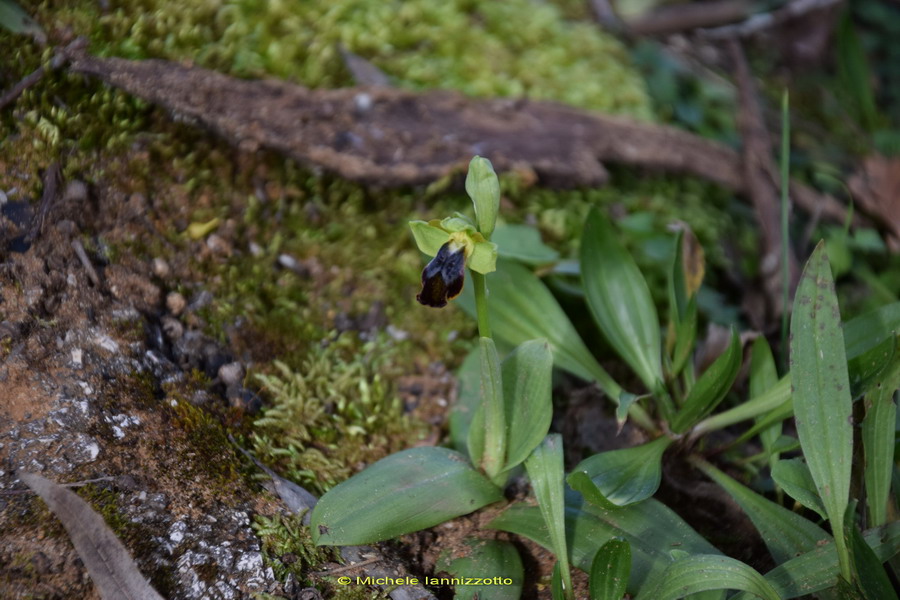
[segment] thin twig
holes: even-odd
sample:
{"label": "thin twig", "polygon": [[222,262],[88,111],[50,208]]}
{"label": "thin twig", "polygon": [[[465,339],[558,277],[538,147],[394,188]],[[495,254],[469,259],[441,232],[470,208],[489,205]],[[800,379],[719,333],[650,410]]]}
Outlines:
{"label": "thin twig", "polygon": [[[0,98],[0,111],[17,100],[22,93],[43,79],[47,72],[47,67],[43,65],[22,79],[5,93]],[[54,55],[50,61],[49,66],[50,70],[54,70],[60,68],[68,62],[71,56],[72,51],[82,48],[86,46],[86,38],[78,38],[71,42]]]}
{"label": "thin twig", "polygon": [[783,7],[772,12],[756,14],[740,23],[715,28],[698,30],[700,34],[707,39],[721,40],[731,38],[743,38],[780,25],[786,22],[808,13],[829,8],[842,2],[844,0],[793,0]]}
{"label": "thin twig", "polygon": [[42,195],[38,209],[34,215],[28,232],[25,237],[25,241],[30,244],[42,234],[46,218],[54,202],[59,196],[59,192],[61,180],[61,170],[58,161],[54,161],[47,169],[43,178],[43,188]]}
{"label": "thin twig", "polygon": [[347,565],[329,570],[310,573],[310,575],[317,576],[330,576],[349,571],[383,561],[382,557],[375,557],[351,565]]}

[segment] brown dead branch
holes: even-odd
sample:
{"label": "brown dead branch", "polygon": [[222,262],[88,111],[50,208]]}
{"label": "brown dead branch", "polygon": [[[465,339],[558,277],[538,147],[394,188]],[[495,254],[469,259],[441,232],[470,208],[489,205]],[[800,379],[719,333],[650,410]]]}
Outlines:
{"label": "brown dead branch", "polygon": [[[213,71],[159,60],[134,61],[81,55],[70,66],[74,72],[91,75],[136,96],[158,104],[182,118],[201,123],[240,148],[250,151],[267,147],[310,167],[326,169],[350,180],[384,186],[425,184],[464,170],[473,154],[489,157],[498,171],[533,172],[544,185],[560,187],[592,187],[604,184],[608,177],[603,161],[698,176],[740,193],[747,192],[739,154],[725,146],[678,129],[590,112],[554,103],[509,99],[474,99],[449,91],[414,92],[387,88],[354,88],[314,91],[278,80],[249,81],[236,79]],[[795,184],[800,191],[795,201],[807,211],[820,210],[824,218],[843,220],[846,209],[832,198]]]}
{"label": "brown dead branch", "polygon": [[[772,179],[777,170],[771,156],[772,145],[756,95],[756,88],[739,41],[731,38],[726,44],[735,72],[735,76],[738,86],[740,108],[738,122],[742,137],[743,170],[751,202],[754,207],[761,234],[761,251],[760,272],[763,278],[763,287],[766,294],[769,317],[776,317],[783,312],[782,253],[782,243],[780,231],[780,211],[779,188]],[[788,247],[788,264],[791,275],[792,287],[798,273],[796,256]]]}
{"label": "brown dead branch", "polygon": [[719,40],[748,37],[769,29],[780,26],[787,22],[809,13],[827,9],[839,4],[844,0],[792,0],[783,7],[772,12],[755,14],[744,21],[740,23],[700,31],[705,38]]}

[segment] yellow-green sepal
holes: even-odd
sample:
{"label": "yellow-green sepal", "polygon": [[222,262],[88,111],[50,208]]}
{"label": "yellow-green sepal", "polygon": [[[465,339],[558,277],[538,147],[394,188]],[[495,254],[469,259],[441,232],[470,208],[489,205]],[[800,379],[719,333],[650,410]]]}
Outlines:
{"label": "yellow-green sepal", "polygon": [[429,256],[436,256],[441,247],[450,239],[450,233],[439,226],[440,221],[435,220],[428,222],[417,220],[409,222],[409,226],[415,240],[416,244],[420,251]]}
{"label": "yellow-green sepal", "polygon": [[472,270],[481,274],[486,274],[496,270],[496,264],[498,253],[498,249],[497,245],[491,242],[484,241],[484,238],[479,234],[475,235],[483,241],[475,241],[473,247],[471,255],[467,258],[467,266]]}
{"label": "yellow-green sepal", "polygon": [[474,204],[478,229],[485,237],[489,239],[494,229],[499,210],[500,196],[499,182],[490,160],[477,156],[471,160],[466,180],[466,190]]}

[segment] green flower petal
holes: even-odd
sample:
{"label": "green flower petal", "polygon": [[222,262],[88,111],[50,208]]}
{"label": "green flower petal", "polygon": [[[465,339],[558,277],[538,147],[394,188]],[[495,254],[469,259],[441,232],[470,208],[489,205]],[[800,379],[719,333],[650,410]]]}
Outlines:
{"label": "green flower petal", "polygon": [[440,222],[440,227],[451,233],[461,232],[464,231],[471,234],[477,232],[471,221],[463,216],[459,215],[457,216],[447,217]]}
{"label": "green flower petal", "polygon": [[442,246],[448,242],[450,235],[447,231],[436,225],[436,221],[428,222],[416,220],[418,221],[410,221],[409,225],[415,239],[416,244],[420,251],[429,256],[436,256]]}
{"label": "green flower petal", "polygon": [[471,160],[465,185],[467,193],[473,201],[477,219],[478,229],[489,239],[494,229],[499,209],[500,192],[498,179],[489,160],[481,157],[477,156]]}
{"label": "green flower petal", "polygon": [[468,260],[468,264],[469,268],[478,273],[485,274],[495,271],[498,252],[497,245],[491,242],[480,241],[474,244],[474,248]]}

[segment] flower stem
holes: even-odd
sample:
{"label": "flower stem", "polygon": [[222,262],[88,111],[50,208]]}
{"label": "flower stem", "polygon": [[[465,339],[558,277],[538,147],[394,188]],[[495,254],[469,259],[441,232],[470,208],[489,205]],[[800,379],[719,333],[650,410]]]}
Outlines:
{"label": "flower stem", "polygon": [[469,270],[473,280],[479,337],[492,338],[488,315],[488,308],[487,303],[485,275]]}

